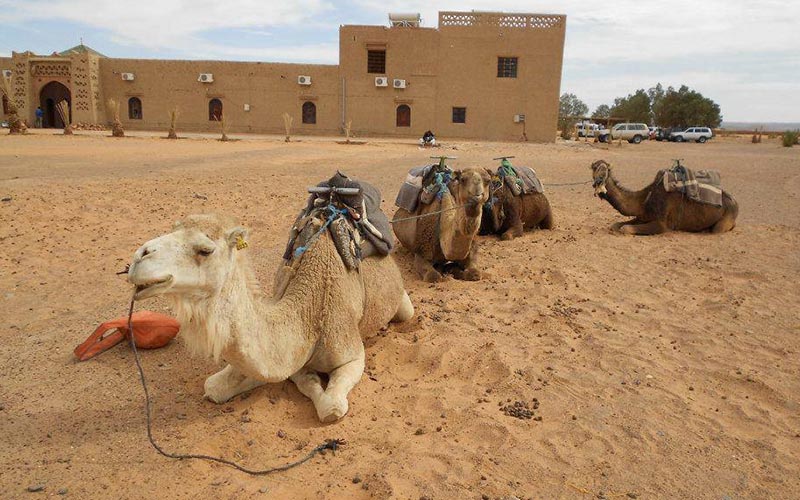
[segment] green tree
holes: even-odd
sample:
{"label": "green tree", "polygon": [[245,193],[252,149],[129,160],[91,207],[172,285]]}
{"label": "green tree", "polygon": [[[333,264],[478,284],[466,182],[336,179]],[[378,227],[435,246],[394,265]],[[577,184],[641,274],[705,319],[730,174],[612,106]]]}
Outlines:
{"label": "green tree", "polygon": [[722,123],[722,118],[720,106],[710,99],[684,85],[677,90],[670,86],[661,98],[653,108],[655,121],[659,126],[668,127],[683,127],[695,125],[700,125],[712,127],[717,127]]}
{"label": "green tree", "polygon": [[639,89],[634,94],[630,94],[626,97],[615,99],[611,112],[611,116],[621,117],[631,122],[644,123],[651,123],[651,104],[650,97],[644,89]]}
{"label": "green tree", "polygon": [[611,115],[611,107],[606,104],[600,104],[595,110],[592,114],[592,118],[597,119],[608,119]]}
{"label": "green tree", "polygon": [[560,98],[558,126],[560,130],[565,131],[572,127],[579,117],[587,116],[589,107],[574,94],[568,93],[564,93]]}

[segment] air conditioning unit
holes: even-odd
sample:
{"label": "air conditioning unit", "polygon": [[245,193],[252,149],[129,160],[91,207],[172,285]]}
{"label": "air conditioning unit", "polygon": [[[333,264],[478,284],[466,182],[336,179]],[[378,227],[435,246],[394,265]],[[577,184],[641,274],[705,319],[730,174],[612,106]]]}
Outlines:
{"label": "air conditioning unit", "polygon": [[5,69],[7,70],[2,70],[2,73],[5,78],[9,78],[9,80],[12,76],[12,70]]}
{"label": "air conditioning unit", "polygon": [[513,119],[514,123],[521,123],[525,122],[525,115],[523,114],[515,114]]}
{"label": "air conditioning unit", "polygon": [[309,76],[303,75],[299,75],[297,79],[298,84],[303,85],[311,85],[311,77]]}
{"label": "air conditioning unit", "polygon": [[134,81],[135,77],[136,76],[132,73],[122,73],[121,76],[122,80],[127,81]]}
{"label": "air conditioning unit", "polygon": [[378,87],[387,87],[388,85],[388,78],[386,77],[375,77],[375,86]]}
{"label": "air conditioning unit", "polygon": [[393,87],[397,89],[402,89],[406,88],[406,80],[402,79],[394,79],[393,82]]}
{"label": "air conditioning unit", "polygon": [[206,83],[210,83],[214,81],[213,78],[213,74],[207,73],[201,73],[200,75],[199,73],[198,81],[201,82]]}

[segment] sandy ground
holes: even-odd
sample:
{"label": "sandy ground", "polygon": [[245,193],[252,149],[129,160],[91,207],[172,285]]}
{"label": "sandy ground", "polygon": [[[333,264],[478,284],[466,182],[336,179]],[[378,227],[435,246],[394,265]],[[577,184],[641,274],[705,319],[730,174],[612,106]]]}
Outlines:
{"label": "sandy ground", "polygon": [[[164,349],[143,353],[154,402],[154,434],[168,450],[214,453],[257,467],[293,460],[327,437],[344,438],[349,445],[286,473],[258,478],[206,462],[165,460],[150,448],[144,432],[143,397],[129,348],[121,345],[90,362],[74,363],[71,351],[102,321],[125,314],[130,291],[119,272],[141,243],[168,230],[173,221],[191,213],[221,211],[236,215],[253,231],[249,251],[262,283],[270,284],[292,219],[305,200],[305,188],[339,169],[379,186],[388,212],[408,168],[425,163],[428,155],[409,142],[371,140],[367,145],[347,146],[320,139],[288,144],[269,137],[228,143],[199,138],[176,141],[142,137],[113,139],[97,134],[69,137],[36,134],[25,137],[0,136],[0,199],[0,252],[0,499],[64,495],[75,498],[649,498],[795,498],[800,488],[800,283],[800,148],[782,149],[775,140],[755,146],[742,139],[718,139],[704,145],[651,143],[638,145],[451,143],[440,151],[459,156],[452,166],[492,166],[491,157],[509,153],[536,169],[546,184],[588,181],[590,162],[601,157],[613,161],[622,184],[639,188],[677,157],[693,168],[717,168],[741,207],[738,227],[724,235],[690,234],[632,237],[610,234],[608,226],[622,218],[585,185],[548,188],[558,228],[503,243],[492,237],[480,238],[483,281],[423,284],[411,272],[411,257],[401,249],[395,254],[418,314],[411,320],[366,338],[368,373],[350,395],[350,413],[336,425],[320,425],[310,402],[289,382],[260,388],[223,406],[202,400],[202,381],[218,368],[210,362],[188,358],[181,339]],[[503,414],[498,405],[538,399],[537,420],[520,420]],[[163,301],[153,301],[139,306],[165,312]],[[33,485],[45,486],[41,493],[26,492]]]}

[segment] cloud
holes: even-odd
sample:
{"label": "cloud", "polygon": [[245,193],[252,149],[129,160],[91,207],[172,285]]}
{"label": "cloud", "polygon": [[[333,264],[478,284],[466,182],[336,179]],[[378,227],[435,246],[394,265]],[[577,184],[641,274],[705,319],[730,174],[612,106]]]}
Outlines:
{"label": "cloud", "polygon": [[207,31],[232,28],[262,28],[297,25],[324,14],[334,8],[325,0],[298,0],[279,2],[266,2],[255,0],[140,0],[126,5],[105,0],[40,0],[10,1],[0,1],[0,8],[4,13],[4,23],[23,23],[27,21],[52,20],[59,19],[78,23],[109,32],[113,41],[119,44],[152,49],[175,48],[182,51],[197,45],[202,39],[202,34]]}

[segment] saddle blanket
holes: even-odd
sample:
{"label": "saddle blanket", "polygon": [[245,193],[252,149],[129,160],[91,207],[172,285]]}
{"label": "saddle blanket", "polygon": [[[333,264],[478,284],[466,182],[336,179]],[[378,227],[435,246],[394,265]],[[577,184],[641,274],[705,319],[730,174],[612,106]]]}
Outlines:
{"label": "saddle blanket", "polygon": [[452,177],[452,171],[448,166],[441,167],[436,164],[411,169],[399,191],[394,205],[413,213],[418,207],[420,201],[424,204],[430,204],[434,199],[441,198],[442,193],[448,189],[448,185]]}
{"label": "saddle blanket", "polygon": [[525,194],[543,193],[543,186],[536,173],[532,168],[523,166],[521,167],[508,167],[500,166],[497,171],[497,175],[504,180],[506,184],[515,196],[519,196]]}
{"label": "saddle blanket", "polygon": [[695,170],[686,168],[682,166],[675,166],[671,168],[663,171],[663,177],[664,187],[667,192],[681,192],[689,198],[695,201],[716,206],[722,206],[722,199],[721,178],[719,172],[712,170]]}

